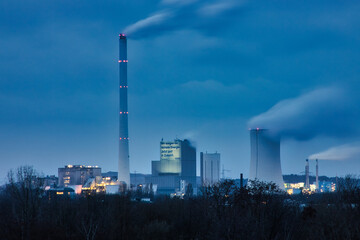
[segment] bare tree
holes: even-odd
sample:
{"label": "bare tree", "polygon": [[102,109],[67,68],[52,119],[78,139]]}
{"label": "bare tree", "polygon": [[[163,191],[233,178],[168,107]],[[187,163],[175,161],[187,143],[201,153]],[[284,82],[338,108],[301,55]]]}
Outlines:
{"label": "bare tree", "polygon": [[95,220],[93,216],[92,216],[87,219],[82,219],[79,227],[80,229],[80,231],[84,236],[86,240],[94,240],[99,226],[99,223]]}
{"label": "bare tree", "polygon": [[17,224],[20,228],[21,239],[30,239],[30,235],[31,227],[33,226],[39,211],[40,203],[40,199],[43,193],[43,180],[39,176],[32,166],[20,166],[16,171],[10,170],[8,173],[8,183],[6,189],[6,191],[10,196],[12,200],[12,207],[13,215]]}

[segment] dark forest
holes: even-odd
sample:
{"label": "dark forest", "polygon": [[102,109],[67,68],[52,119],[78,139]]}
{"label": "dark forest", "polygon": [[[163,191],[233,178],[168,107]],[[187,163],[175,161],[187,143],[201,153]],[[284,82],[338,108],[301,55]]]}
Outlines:
{"label": "dark forest", "polygon": [[340,179],[338,191],[334,193],[327,193],[288,195],[277,188],[274,184],[254,181],[245,187],[238,187],[231,179],[216,185],[203,188],[197,196],[185,195],[183,199],[163,196],[153,196],[148,194],[144,197],[151,197],[151,202],[138,201],[143,193],[129,191],[118,195],[97,195],[69,197],[51,197],[43,190],[41,179],[32,168],[19,168],[16,173],[10,172],[8,183],[1,189],[0,198],[0,239],[84,239],[88,240],[105,239],[211,239],[360,239],[360,192],[358,179],[350,176]]}

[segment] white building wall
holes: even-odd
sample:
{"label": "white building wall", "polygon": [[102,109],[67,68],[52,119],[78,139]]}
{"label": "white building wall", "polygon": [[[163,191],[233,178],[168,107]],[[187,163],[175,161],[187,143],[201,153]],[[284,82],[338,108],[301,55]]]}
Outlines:
{"label": "white building wall", "polygon": [[220,178],[220,153],[205,153],[201,152],[200,155],[201,174],[202,184],[205,185],[211,185],[216,183],[219,182]]}

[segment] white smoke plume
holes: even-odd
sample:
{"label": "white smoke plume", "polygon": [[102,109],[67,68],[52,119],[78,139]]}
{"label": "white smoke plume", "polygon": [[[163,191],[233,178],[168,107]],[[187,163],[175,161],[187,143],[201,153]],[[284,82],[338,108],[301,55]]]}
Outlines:
{"label": "white smoke plume", "polygon": [[347,160],[356,158],[360,158],[360,142],[356,142],[356,143],[340,145],[341,146],[332,147],[324,151],[314,154],[311,155],[307,158],[314,160],[314,159],[325,160]]}
{"label": "white smoke plume", "polygon": [[164,0],[161,5],[162,9],[152,14],[146,18],[138,21],[135,23],[126,27],[123,32],[132,38],[144,38],[161,34],[166,32],[187,29],[195,29],[206,32],[211,31],[216,32],[220,27],[224,26],[224,22],[230,22],[231,17],[237,15],[242,8],[244,2],[241,0],[185,0],[181,1],[177,0]]}
{"label": "white smoke plume", "polygon": [[284,138],[288,137],[300,140],[307,140],[319,135],[324,136],[339,138],[349,137],[354,136],[359,133],[360,103],[355,94],[343,88],[333,87],[329,87],[316,90],[302,95],[297,98],[289,99],[281,101],[265,112],[252,118],[248,123],[250,128],[263,128],[270,129],[278,135]]}

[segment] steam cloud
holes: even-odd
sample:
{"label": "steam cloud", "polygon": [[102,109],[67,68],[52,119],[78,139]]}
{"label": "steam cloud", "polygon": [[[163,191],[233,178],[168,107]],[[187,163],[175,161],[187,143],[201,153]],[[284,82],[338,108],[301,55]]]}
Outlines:
{"label": "steam cloud", "polygon": [[229,21],[231,17],[237,15],[244,3],[240,0],[215,0],[211,1],[207,0],[163,0],[162,4],[163,9],[150,15],[150,16],[126,27],[123,32],[132,38],[144,38],[160,34],[171,31],[186,29],[195,29],[203,31],[216,31],[218,27],[223,26],[225,21]]}
{"label": "steam cloud", "polygon": [[360,142],[356,142],[356,143],[342,145],[330,148],[326,150],[325,151],[310,155],[308,158],[310,159],[329,160],[346,160],[354,158],[359,158],[360,156]]}
{"label": "steam cloud", "polygon": [[358,122],[360,115],[360,102],[354,96],[357,94],[352,94],[344,88],[329,87],[316,90],[303,95],[297,98],[284,100],[279,102],[266,112],[252,118],[247,125],[252,128],[265,128],[270,129],[279,136],[293,138],[299,140],[307,140],[319,135],[338,138],[355,136],[359,133]]}

